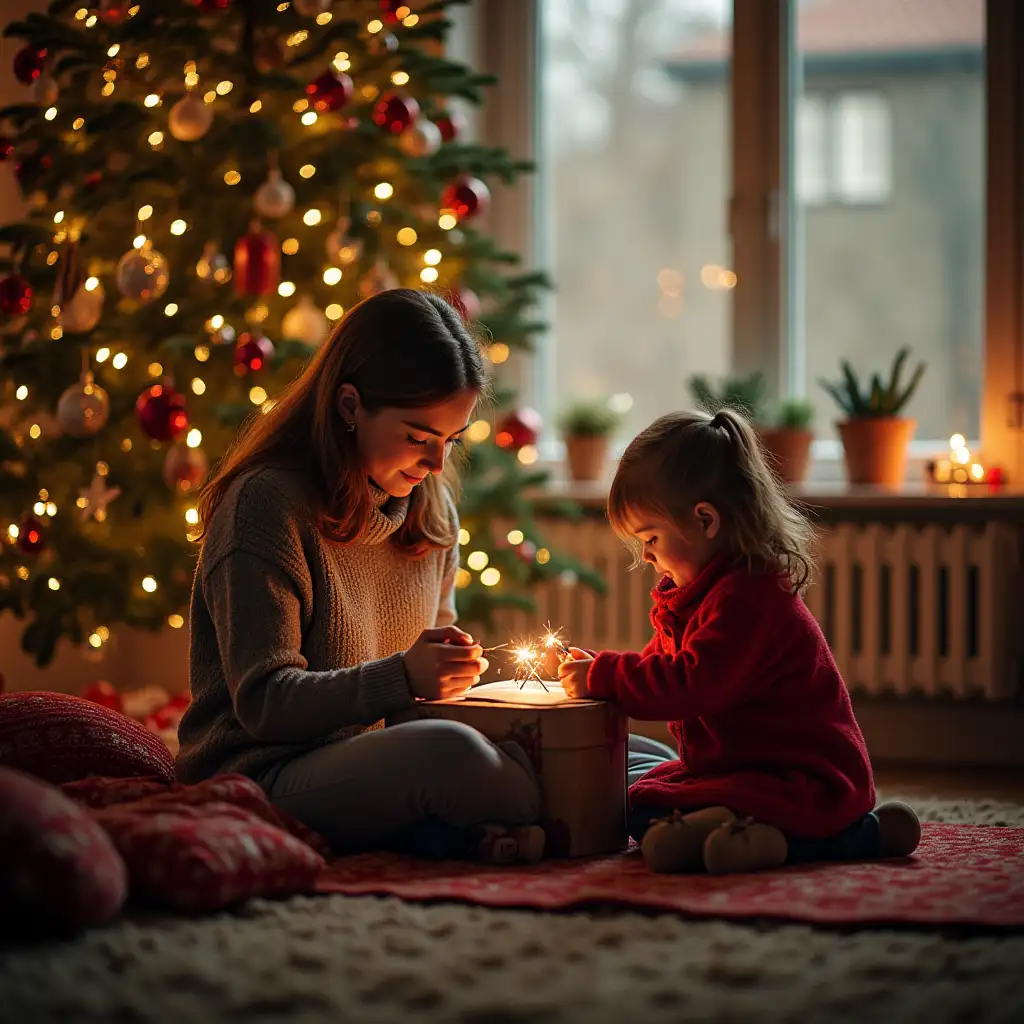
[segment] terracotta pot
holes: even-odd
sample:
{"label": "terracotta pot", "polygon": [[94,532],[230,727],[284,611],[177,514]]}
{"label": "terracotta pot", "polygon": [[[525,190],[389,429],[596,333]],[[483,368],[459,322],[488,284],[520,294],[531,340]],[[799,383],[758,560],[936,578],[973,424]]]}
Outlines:
{"label": "terracotta pot", "polygon": [[760,437],[777,473],[786,483],[799,484],[804,481],[809,465],[811,444],[813,440],[813,431],[794,428],[759,429]]}
{"label": "terracotta pot", "polygon": [[582,435],[565,437],[566,455],[571,479],[576,482],[594,482],[603,479],[608,460],[609,438],[602,435]]}
{"label": "terracotta pot", "polygon": [[916,420],[900,417],[854,419],[838,423],[837,428],[842,439],[848,483],[856,485],[878,485],[888,487],[898,487],[904,482],[908,447],[916,428]]}

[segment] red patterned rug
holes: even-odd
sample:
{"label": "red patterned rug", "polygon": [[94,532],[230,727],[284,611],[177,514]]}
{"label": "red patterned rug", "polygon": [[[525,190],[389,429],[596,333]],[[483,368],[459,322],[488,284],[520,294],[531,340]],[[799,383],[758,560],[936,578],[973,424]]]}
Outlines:
{"label": "red patterned rug", "polygon": [[324,893],[391,895],[412,901],[460,901],[487,906],[553,910],[599,905],[654,909],[704,917],[788,919],[817,924],[908,923],[927,925],[977,925],[1011,928],[1024,927],[1024,828],[989,827],[926,823],[920,848],[912,858],[891,861],[818,865],[728,877],[696,875],[656,875],[646,870],[638,851],[587,860],[550,860],[533,867],[486,868],[470,863],[424,861],[393,854],[365,854],[333,860],[317,887]]}

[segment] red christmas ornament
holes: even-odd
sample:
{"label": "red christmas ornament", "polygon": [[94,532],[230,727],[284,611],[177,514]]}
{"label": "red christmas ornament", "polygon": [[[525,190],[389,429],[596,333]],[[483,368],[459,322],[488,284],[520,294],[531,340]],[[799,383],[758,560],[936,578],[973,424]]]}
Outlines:
{"label": "red christmas ornament", "polygon": [[217,12],[226,10],[230,5],[230,0],[198,0],[196,5],[206,11]]}
{"label": "red christmas ornament", "polygon": [[446,187],[442,193],[440,203],[442,210],[451,211],[461,221],[472,219],[486,209],[490,199],[489,190],[484,182],[477,178],[463,176]]}
{"label": "red christmas ornament", "polygon": [[467,123],[463,114],[457,109],[450,109],[442,112],[438,117],[434,118],[434,122],[440,131],[444,142],[452,142],[464,134],[467,128]]}
{"label": "red christmas ornament", "polygon": [[254,336],[247,331],[239,336],[234,353],[235,373],[241,375],[257,372],[263,368],[274,353],[274,345],[264,336]]}
{"label": "red christmas ornament", "polygon": [[41,551],[46,545],[46,534],[45,529],[41,521],[32,515],[27,515],[21,519],[17,525],[18,529],[17,546],[24,554],[35,554]]}
{"label": "red christmas ornament", "polygon": [[188,422],[185,396],[164,384],[154,384],[140,394],[136,403],[136,414],[142,429],[151,439],[163,442],[176,440],[188,429]]}
{"label": "red christmas ornament", "polygon": [[456,288],[446,296],[449,302],[465,320],[477,320],[481,310],[481,303],[475,292],[467,288]]}
{"label": "red christmas ornament", "polygon": [[53,162],[51,157],[47,154],[32,153],[24,156],[16,162],[14,170],[19,183],[23,191],[27,191],[36,180],[51,169]]}
{"label": "red christmas ornament", "polygon": [[0,162],[6,162],[14,154],[14,144],[12,140],[6,136],[0,135]]}
{"label": "red christmas ornament", "polygon": [[272,233],[263,229],[258,222],[253,222],[248,233],[239,239],[235,246],[233,278],[237,294],[257,297],[271,294],[277,287],[280,277],[280,251],[277,239]]}
{"label": "red christmas ornament", "polygon": [[83,187],[90,190],[96,188],[102,181],[102,173],[99,171],[92,171],[83,179]]}
{"label": "red christmas ornament", "polygon": [[1005,474],[1002,468],[997,466],[993,466],[988,470],[986,478],[989,485],[996,488],[1003,487],[1006,482]]}
{"label": "red christmas ornament", "polygon": [[109,682],[100,680],[90,685],[82,693],[83,699],[123,714],[123,703],[121,695]]}
{"label": "red christmas ornament", "polygon": [[100,20],[105,24],[109,26],[117,26],[123,23],[127,17],[129,5],[118,0],[103,0],[97,13]]}
{"label": "red christmas ornament", "polygon": [[352,80],[348,75],[329,70],[317,78],[306,87],[306,92],[309,97],[314,109],[322,113],[335,111],[343,107],[350,101],[354,88]]}
{"label": "red christmas ornament", "polygon": [[33,290],[29,282],[19,274],[12,274],[0,280],[0,311],[9,316],[21,316],[28,313],[32,304]]}
{"label": "red christmas ornament", "polygon": [[415,98],[394,92],[387,92],[379,99],[373,110],[372,119],[379,127],[385,128],[392,134],[399,135],[403,132],[415,121],[419,114],[419,106]]}
{"label": "red christmas ornament", "polygon": [[17,52],[13,60],[13,71],[17,80],[25,85],[30,85],[40,77],[44,68],[48,52],[45,48],[40,49],[27,45]]}
{"label": "red christmas ornament", "polygon": [[381,18],[385,23],[394,24],[401,20],[397,12],[404,7],[407,12],[410,9],[406,0],[380,0],[379,5],[381,14]]}
{"label": "red christmas ornament", "polygon": [[500,447],[517,451],[528,445],[536,445],[542,424],[540,415],[533,409],[524,407],[511,413],[502,419],[497,425],[495,436],[495,443]]}

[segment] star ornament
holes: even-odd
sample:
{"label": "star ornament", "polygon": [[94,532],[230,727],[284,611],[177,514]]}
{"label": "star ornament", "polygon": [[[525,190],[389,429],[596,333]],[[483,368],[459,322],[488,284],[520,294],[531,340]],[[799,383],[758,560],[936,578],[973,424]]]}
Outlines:
{"label": "star ornament", "polygon": [[98,473],[95,473],[88,488],[80,489],[77,504],[80,511],[80,516],[83,521],[93,517],[97,522],[105,521],[107,514],[107,507],[121,492],[120,488],[108,488],[104,477]]}

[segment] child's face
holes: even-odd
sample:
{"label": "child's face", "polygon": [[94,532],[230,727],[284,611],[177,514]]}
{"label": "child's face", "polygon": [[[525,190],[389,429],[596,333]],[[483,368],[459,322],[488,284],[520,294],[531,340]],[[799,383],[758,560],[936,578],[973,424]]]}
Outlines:
{"label": "child's face", "polygon": [[692,519],[685,529],[677,522],[653,515],[645,515],[631,522],[630,527],[635,536],[643,543],[643,559],[654,567],[658,573],[669,577],[676,586],[684,586],[691,582],[717,551],[720,541],[720,522],[717,511],[709,503],[701,502],[695,507]]}

